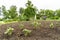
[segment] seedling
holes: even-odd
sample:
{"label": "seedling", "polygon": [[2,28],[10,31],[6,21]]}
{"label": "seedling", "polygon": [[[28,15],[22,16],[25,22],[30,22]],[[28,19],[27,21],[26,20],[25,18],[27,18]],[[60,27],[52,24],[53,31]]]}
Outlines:
{"label": "seedling", "polygon": [[50,25],[51,30],[52,29],[54,28],[54,24],[52,22]]}
{"label": "seedling", "polygon": [[39,23],[36,21],[35,20],[32,24],[36,30],[37,27],[39,27],[37,26],[42,24],[40,23]]}
{"label": "seedling", "polygon": [[21,30],[24,29],[24,25],[22,24],[21,23],[19,27]]}
{"label": "seedling", "polygon": [[29,36],[31,32],[31,30],[25,29],[23,30],[24,36]]}
{"label": "seedling", "polygon": [[9,28],[3,33],[10,36],[11,35],[12,35],[14,28],[9,27]]}

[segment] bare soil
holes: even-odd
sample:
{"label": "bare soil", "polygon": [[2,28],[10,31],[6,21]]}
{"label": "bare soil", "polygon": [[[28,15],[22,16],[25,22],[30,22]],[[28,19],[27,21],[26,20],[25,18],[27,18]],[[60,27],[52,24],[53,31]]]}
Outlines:
{"label": "bare soil", "polygon": [[[32,21],[26,21],[24,22],[18,22],[6,24],[0,25],[0,40],[60,40],[60,21],[37,21],[42,24],[38,27],[37,28],[35,31],[33,27],[31,24],[31,22],[34,22]],[[32,30],[32,32],[29,36],[25,37],[23,34],[21,28],[20,30],[18,26],[22,23],[23,24],[24,24],[26,29]],[[13,27],[15,29],[12,35],[10,36],[5,35],[4,33],[8,27]],[[52,23],[54,24],[54,28],[52,30],[49,26],[51,22]]]}

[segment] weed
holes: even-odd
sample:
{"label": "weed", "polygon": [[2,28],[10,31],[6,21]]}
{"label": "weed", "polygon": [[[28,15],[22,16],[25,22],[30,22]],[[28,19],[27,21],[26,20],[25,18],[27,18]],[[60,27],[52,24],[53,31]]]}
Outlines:
{"label": "weed", "polygon": [[23,30],[24,36],[29,36],[31,32],[31,30],[25,29]]}
{"label": "weed", "polygon": [[12,35],[14,28],[9,27],[9,28],[3,33],[10,36],[11,35]]}
{"label": "weed", "polygon": [[51,30],[52,29],[54,28],[54,24],[52,22],[50,25]]}
{"label": "weed", "polygon": [[34,27],[35,30],[38,26],[39,24],[41,27],[41,23],[38,23],[37,21],[33,21],[35,22],[32,22],[32,24]]}

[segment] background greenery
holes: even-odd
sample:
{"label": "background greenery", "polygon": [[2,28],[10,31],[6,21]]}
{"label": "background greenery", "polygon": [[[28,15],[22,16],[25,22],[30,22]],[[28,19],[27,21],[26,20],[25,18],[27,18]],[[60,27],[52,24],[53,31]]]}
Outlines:
{"label": "background greenery", "polygon": [[0,21],[5,21],[6,22],[11,21],[9,22],[14,21],[24,21],[37,20],[59,20],[60,18],[60,9],[55,10],[55,11],[47,9],[41,9],[39,10],[31,3],[32,2],[28,0],[25,6],[26,6],[26,8],[22,8],[24,7],[19,8],[19,12],[17,12],[17,7],[14,5],[9,8],[11,9],[6,10],[6,7],[4,5],[1,7],[2,11],[4,17],[1,19],[0,17]]}

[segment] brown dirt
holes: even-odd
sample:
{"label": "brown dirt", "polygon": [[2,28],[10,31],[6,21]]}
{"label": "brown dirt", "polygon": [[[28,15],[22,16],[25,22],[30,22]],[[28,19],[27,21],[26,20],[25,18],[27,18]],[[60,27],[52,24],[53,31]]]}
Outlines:
{"label": "brown dirt", "polygon": [[[40,25],[35,31],[33,27],[34,26],[32,26],[30,21],[25,21],[27,22],[17,22],[8,24],[0,25],[0,40],[60,40],[60,21],[39,21],[37,22],[41,23],[41,27]],[[32,30],[32,32],[30,36],[25,37],[22,33],[22,31],[18,28],[20,27],[18,27],[21,23],[25,25],[25,28]],[[15,29],[12,35],[10,36],[4,35],[4,33],[8,27],[13,27]],[[54,29],[50,29],[49,26],[51,22],[54,23]],[[33,22],[33,21],[32,20],[32,22]]]}

